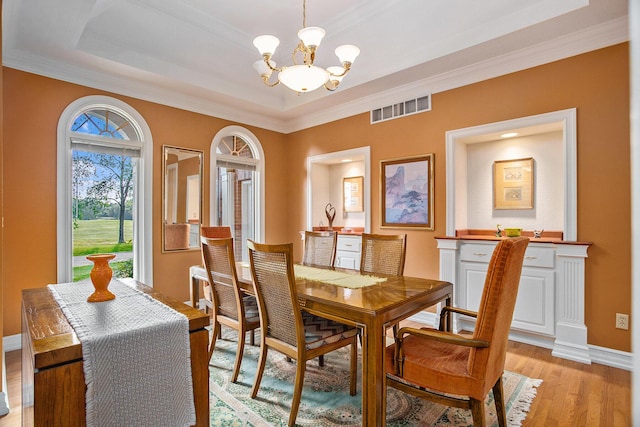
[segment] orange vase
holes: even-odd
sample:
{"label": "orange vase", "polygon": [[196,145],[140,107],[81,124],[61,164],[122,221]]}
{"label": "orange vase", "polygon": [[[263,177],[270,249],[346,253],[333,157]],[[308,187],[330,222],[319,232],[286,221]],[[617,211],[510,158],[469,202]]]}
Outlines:
{"label": "orange vase", "polygon": [[89,255],[86,258],[95,264],[90,273],[90,277],[95,290],[95,292],[88,297],[87,302],[99,302],[111,300],[115,298],[115,295],[108,290],[108,286],[112,277],[112,270],[108,262],[114,258],[115,258],[116,254],[95,254]]}

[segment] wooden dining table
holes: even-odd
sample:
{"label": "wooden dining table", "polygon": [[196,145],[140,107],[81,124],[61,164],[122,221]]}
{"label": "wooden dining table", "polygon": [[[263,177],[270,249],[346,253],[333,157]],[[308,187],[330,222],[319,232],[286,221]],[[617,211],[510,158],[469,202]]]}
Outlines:
{"label": "wooden dining table", "polygon": [[[449,282],[431,279],[402,276],[394,276],[376,275],[387,280],[374,285],[358,288],[350,288],[296,277],[299,304],[303,309],[318,315],[359,327],[362,331],[362,426],[385,426],[386,392],[386,379],[384,364],[387,328],[429,307],[441,302],[451,306],[452,300],[453,285]],[[248,293],[253,293],[253,288],[250,268],[247,263],[237,263],[238,279],[243,290]],[[205,268],[192,267],[192,294],[192,303],[194,298],[193,282],[208,279]],[[357,278],[360,273],[355,270],[333,268],[335,270],[347,273]]]}

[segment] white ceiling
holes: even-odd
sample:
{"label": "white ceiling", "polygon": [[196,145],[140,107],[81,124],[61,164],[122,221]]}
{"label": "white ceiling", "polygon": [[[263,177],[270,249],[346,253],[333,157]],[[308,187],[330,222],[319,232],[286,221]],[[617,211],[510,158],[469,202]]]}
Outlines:
{"label": "white ceiling", "polygon": [[302,0],[3,0],[3,62],[5,66],[239,122],[287,133],[419,96],[460,86],[628,40],[627,19],[628,0],[307,0],[307,26],[321,26],[328,32],[317,52],[316,64],[322,66],[339,65],[333,51],[340,44],[355,44],[362,50],[351,71],[334,93],[323,89],[299,95],[281,85],[268,89],[251,66],[260,56],[251,41],[260,34],[273,34],[282,41],[274,58],[279,65],[291,64],[291,53],[297,42],[297,30],[302,27]]}

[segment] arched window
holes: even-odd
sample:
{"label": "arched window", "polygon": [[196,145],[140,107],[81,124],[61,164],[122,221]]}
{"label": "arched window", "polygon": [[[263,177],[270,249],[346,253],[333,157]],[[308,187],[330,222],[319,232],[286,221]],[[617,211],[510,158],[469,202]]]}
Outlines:
{"label": "arched window", "polygon": [[210,219],[210,225],[227,225],[231,227],[236,244],[236,260],[249,261],[246,246],[246,239],[264,241],[264,154],[261,146],[256,136],[248,130],[239,126],[228,126],[219,131],[214,137],[210,151],[211,161],[210,180],[211,178]]}
{"label": "arched window", "polygon": [[118,235],[108,237],[119,244],[132,243],[133,277],[147,284],[152,285],[152,248],[151,207],[152,179],[152,144],[151,133],[144,119],[129,105],[114,98],[102,96],[90,96],[77,100],[68,106],[62,114],[58,124],[58,152],[57,165],[58,183],[57,212],[58,282],[68,282],[73,280],[73,270],[81,256],[74,261],[73,252],[74,230],[82,216],[83,203],[93,202],[95,211],[99,204],[110,206],[112,216],[118,219]]}

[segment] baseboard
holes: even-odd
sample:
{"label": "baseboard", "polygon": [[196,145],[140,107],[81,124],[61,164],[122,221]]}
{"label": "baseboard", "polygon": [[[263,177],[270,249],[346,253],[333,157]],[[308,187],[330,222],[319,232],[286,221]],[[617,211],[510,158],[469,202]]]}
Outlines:
{"label": "baseboard", "polygon": [[3,346],[4,352],[7,352],[21,349],[21,334],[14,334],[16,335],[7,336],[3,337]]}
{"label": "baseboard", "polygon": [[591,358],[593,362],[608,366],[622,369],[632,371],[633,367],[633,354],[631,353],[592,345],[588,345]]}
{"label": "baseboard", "polygon": [[1,356],[2,358],[2,390],[0,393],[0,416],[3,416],[9,413],[10,408],[9,407],[8,396],[7,392],[8,388],[7,389],[6,374],[6,367],[5,356],[4,351]]}

